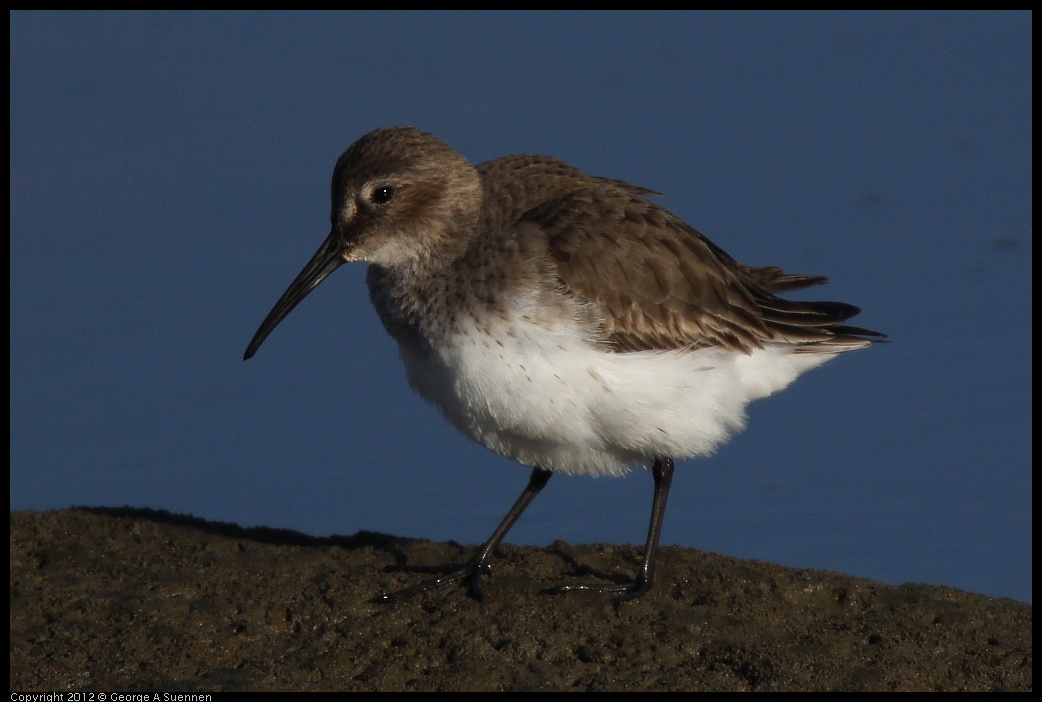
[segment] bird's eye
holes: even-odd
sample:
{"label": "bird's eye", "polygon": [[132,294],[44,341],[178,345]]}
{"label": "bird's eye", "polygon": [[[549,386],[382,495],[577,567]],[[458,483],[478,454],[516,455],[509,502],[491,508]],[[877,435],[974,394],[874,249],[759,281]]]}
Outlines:
{"label": "bird's eye", "polygon": [[385,204],[391,200],[392,200],[396,193],[396,189],[392,187],[378,187],[373,190],[371,196],[372,202],[376,204]]}

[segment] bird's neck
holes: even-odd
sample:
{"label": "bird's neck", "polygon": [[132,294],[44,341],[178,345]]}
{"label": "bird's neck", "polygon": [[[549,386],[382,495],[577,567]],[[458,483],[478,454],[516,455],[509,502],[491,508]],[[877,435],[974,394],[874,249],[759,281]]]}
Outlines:
{"label": "bird's neck", "polygon": [[389,334],[401,344],[428,348],[454,331],[458,319],[476,304],[467,279],[456,272],[457,264],[463,257],[463,253],[439,251],[437,256],[421,257],[406,263],[390,266],[371,264],[368,269],[366,280],[372,302]]}

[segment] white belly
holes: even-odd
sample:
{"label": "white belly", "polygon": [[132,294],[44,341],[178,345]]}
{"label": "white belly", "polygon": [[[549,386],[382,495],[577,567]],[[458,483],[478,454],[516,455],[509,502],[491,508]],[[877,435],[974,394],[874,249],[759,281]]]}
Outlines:
{"label": "white belly", "polygon": [[636,466],[648,467],[656,457],[680,458],[709,455],[715,448],[744,427],[747,403],[784,388],[802,372],[832,358],[825,354],[793,354],[788,347],[768,347],[748,355],[719,349],[609,353],[586,340],[575,322],[563,322],[549,328],[519,317],[510,322],[500,319],[480,333],[475,326],[447,338],[430,357],[403,345],[401,350],[410,383],[423,397],[440,408],[463,433],[496,452],[528,465],[572,474],[619,475]]}

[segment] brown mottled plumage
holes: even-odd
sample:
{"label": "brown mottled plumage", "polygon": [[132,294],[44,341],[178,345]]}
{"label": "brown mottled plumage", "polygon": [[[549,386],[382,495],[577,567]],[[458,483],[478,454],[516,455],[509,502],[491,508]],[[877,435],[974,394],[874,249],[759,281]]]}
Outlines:
{"label": "brown mottled plumage", "polygon": [[690,348],[716,345],[743,351],[761,347],[765,341],[778,340],[801,345],[800,352],[816,352],[816,345],[828,346],[827,350],[863,348],[878,333],[839,324],[860,311],[855,306],[832,302],[793,302],[777,298],[774,294],[828,282],[823,276],[786,275],[777,267],[751,267],[740,264],[668,210],[644,197],[660,193],[617,180],[589,176],[559,159],[523,154],[498,158],[476,166],[484,181],[486,201],[498,206],[485,208],[483,230],[493,232],[526,224],[535,225],[566,289],[597,307],[611,345],[619,351]]}
{"label": "brown mottled plumage", "polygon": [[647,198],[658,193],[617,180],[591,176],[556,158],[521,153],[474,165],[435,137],[410,127],[394,127],[365,134],[340,157],[333,174],[330,236],[261,324],[244,357],[250,358],[276,325],[323,279],[345,261],[368,261],[367,285],[382,322],[398,343],[410,383],[464,433],[493,450],[533,467],[527,488],[483,547],[461,568],[382,599],[393,601],[448,582],[465,581],[479,598],[494,549],[554,471],[616,475],[637,464],[652,468],[656,491],[643,564],[635,581],[616,585],[568,585],[556,590],[588,589],[620,593],[619,602],[642,595],[651,587],[655,554],[676,457],[707,455],[744,425],[744,405],[782,389],[798,375],[841,352],[862,348],[883,335],[843,323],[860,310],[840,302],[792,302],[775,295],[827,282],[823,277],[784,274],[780,268],[741,265],[673,213]]}

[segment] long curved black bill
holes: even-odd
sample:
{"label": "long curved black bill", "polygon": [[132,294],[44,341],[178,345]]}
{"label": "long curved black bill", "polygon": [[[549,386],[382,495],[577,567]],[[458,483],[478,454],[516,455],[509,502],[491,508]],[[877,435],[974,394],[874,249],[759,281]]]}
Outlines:
{"label": "long curved black bill", "polygon": [[346,262],[343,256],[344,248],[338,235],[334,230],[329,236],[316,253],[294,280],[263,321],[244,353],[244,360],[250,359],[273,330],[292,310],[300,302],[327,277],[342,264]]}

